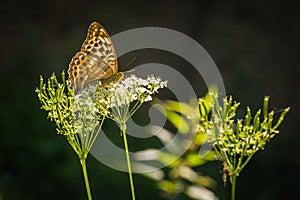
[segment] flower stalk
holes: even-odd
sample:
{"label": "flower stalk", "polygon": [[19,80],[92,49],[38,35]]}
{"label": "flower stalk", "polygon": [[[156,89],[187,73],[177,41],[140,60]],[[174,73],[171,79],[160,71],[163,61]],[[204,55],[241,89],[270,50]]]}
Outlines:
{"label": "flower stalk", "polygon": [[65,136],[70,145],[77,155],[80,161],[82,167],[88,199],[92,200],[86,165],[86,158],[100,131],[105,117],[103,116],[99,118],[95,104],[95,100],[98,96],[95,96],[97,85],[91,85],[87,87],[79,93],[75,95],[73,89],[70,84],[70,82],[65,79],[65,73],[62,71],[62,83],[59,82],[54,74],[48,79],[46,84],[41,76],[40,81],[39,88],[36,89],[41,105],[41,109],[48,112],[48,118],[55,123],[57,133]]}
{"label": "flower stalk", "polygon": [[133,179],[132,174],[131,164],[130,160],[129,151],[127,140],[126,131],[126,125],[124,124],[122,125],[121,126],[121,134],[123,137],[124,144],[125,148],[126,157],[128,172],[130,184],[132,199],[133,200],[135,200],[135,195]]}
{"label": "flower stalk", "polygon": [[152,95],[158,92],[158,89],[166,87],[167,82],[160,79],[160,78],[152,76],[148,76],[147,79],[141,79],[133,75],[123,79],[119,82],[111,83],[107,86],[98,88],[97,94],[96,107],[97,107],[99,116],[102,117],[108,118],[114,121],[119,125],[124,144],[129,178],[130,186],[131,190],[132,200],[135,200],[135,193],[134,184],[128,146],[126,130],[126,123],[131,116],[140,108],[143,103],[152,100]]}
{"label": "flower stalk", "polygon": [[235,200],[235,196],[236,192],[235,193],[236,188],[236,184],[237,174],[233,173],[231,177],[231,200]]}
{"label": "flower stalk", "polygon": [[82,167],[85,183],[86,188],[88,199],[88,200],[92,200],[92,196],[91,194],[89,181],[87,172],[86,163],[86,158],[81,159],[80,162]]}

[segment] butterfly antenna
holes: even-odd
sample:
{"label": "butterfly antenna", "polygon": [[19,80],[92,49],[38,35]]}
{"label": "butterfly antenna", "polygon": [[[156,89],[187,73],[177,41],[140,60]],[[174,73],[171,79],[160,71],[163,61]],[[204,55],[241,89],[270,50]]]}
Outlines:
{"label": "butterfly antenna", "polygon": [[126,67],[126,68],[130,66],[139,56],[139,54],[136,54],[136,57],[135,55],[125,67]]}

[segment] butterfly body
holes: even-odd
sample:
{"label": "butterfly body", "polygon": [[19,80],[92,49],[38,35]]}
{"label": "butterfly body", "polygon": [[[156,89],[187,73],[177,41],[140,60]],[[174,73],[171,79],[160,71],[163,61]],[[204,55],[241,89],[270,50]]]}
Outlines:
{"label": "butterfly body", "polygon": [[114,47],[110,38],[108,34],[101,24],[97,22],[93,22],[90,26],[88,30],[87,37],[83,43],[80,52],[76,53],[69,65],[68,73],[70,82],[76,93],[83,89],[86,86],[101,81],[102,84],[107,84],[112,81],[117,81],[124,77],[124,72],[118,72],[118,65],[116,53]]}

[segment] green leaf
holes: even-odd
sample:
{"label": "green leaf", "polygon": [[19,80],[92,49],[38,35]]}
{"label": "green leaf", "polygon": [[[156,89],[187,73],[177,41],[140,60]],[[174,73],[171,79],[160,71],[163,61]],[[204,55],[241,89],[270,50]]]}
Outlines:
{"label": "green leaf", "polygon": [[189,112],[194,112],[194,108],[193,110],[192,107],[185,103],[182,103],[174,101],[169,101],[163,102],[157,99],[156,98],[153,104],[158,104],[162,106],[166,109],[159,109],[161,108],[157,106],[158,110],[164,115],[165,115],[168,120],[172,123],[174,127],[178,129],[181,133],[185,134],[189,133],[190,129],[190,124],[188,121],[188,119],[185,119],[182,115],[178,114],[181,113],[183,110],[186,114]]}
{"label": "green leaf", "polygon": [[[161,152],[159,155],[158,159],[161,163],[165,165],[169,165],[169,167],[173,167],[177,166],[180,162],[178,159],[178,155],[174,155],[169,153]],[[171,165],[169,164],[172,163]]]}
{"label": "green leaf", "polygon": [[193,152],[195,153],[188,154],[185,159],[186,162],[188,166],[193,167],[199,166],[205,164],[206,162],[206,160],[202,158],[200,158],[199,154],[197,152]]}
{"label": "green leaf", "polygon": [[158,186],[158,188],[166,192],[171,194],[176,193],[177,189],[176,184],[171,181],[165,180],[161,181],[160,181],[157,186]]}
{"label": "green leaf", "polygon": [[169,100],[164,101],[164,102],[166,106],[165,108],[171,111],[176,112],[188,117],[189,118],[193,119],[195,118],[199,118],[199,114],[198,110],[196,106],[193,106],[189,104],[181,102],[170,100]]}

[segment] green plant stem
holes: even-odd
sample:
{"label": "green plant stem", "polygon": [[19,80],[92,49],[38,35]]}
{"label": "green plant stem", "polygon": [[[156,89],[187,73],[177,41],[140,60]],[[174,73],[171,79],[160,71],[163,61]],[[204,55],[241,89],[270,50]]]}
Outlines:
{"label": "green plant stem", "polygon": [[247,160],[243,163],[241,167],[240,166],[238,170],[240,171],[238,173],[244,168],[253,156],[255,152],[253,153],[249,156],[248,156]]}
{"label": "green plant stem", "polygon": [[80,160],[81,162],[81,164],[82,168],[85,181],[86,190],[87,192],[88,200],[92,200],[92,196],[91,195],[89,183],[87,171],[86,164],[86,158],[84,158]]}
{"label": "green plant stem", "polygon": [[231,191],[231,200],[235,200],[236,187],[236,183],[237,175],[234,173],[233,172],[231,179],[232,177]]}
{"label": "green plant stem", "polygon": [[135,200],[135,196],[134,185],[132,176],[132,172],[131,167],[130,160],[128,147],[126,135],[126,129],[123,125],[123,129],[121,124],[121,129],[123,137],[124,143],[125,148],[126,156],[128,171],[130,182],[131,192],[132,196],[132,200]]}

